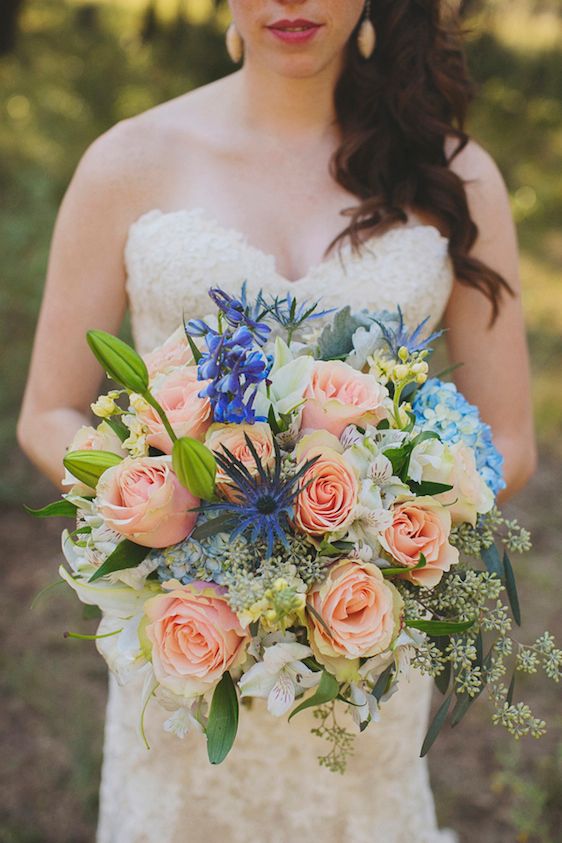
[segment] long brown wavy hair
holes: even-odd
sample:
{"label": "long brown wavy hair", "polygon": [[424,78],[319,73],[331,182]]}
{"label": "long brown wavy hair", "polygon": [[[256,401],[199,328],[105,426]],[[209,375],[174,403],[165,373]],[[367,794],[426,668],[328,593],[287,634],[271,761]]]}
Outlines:
{"label": "long brown wavy hair", "polygon": [[[377,46],[371,59],[365,60],[359,56],[355,32],[349,42],[345,64],[335,89],[335,108],[343,139],[330,164],[331,174],[337,182],[360,199],[359,205],[341,212],[351,218],[349,224],[330,244],[329,250],[343,238],[349,238],[354,249],[359,249],[363,230],[384,230],[394,223],[408,220],[404,209],[410,207],[429,213],[449,239],[449,251],[456,277],[460,282],[480,290],[490,301],[492,310],[491,323],[496,320],[503,291],[512,292],[506,280],[489,266],[468,254],[478,234],[478,229],[470,214],[463,180],[447,166],[467,144],[469,137],[464,128],[467,109],[475,94],[475,87],[469,76],[462,44],[464,32],[458,16],[449,10],[447,0],[374,0],[370,15],[377,32]],[[447,158],[445,150],[445,137],[458,139],[453,151]]]}

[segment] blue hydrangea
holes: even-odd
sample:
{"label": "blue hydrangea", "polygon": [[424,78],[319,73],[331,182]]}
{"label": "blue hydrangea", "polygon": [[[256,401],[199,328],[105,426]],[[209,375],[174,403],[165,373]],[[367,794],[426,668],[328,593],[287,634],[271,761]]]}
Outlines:
{"label": "blue hydrangea", "polygon": [[493,444],[491,427],[480,419],[478,408],[467,401],[452,382],[445,382],[433,377],[417,393],[412,407],[417,423],[438,433],[443,441],[450,444],[462,441],[474,450],[478,471],[495,495],[506,485],[502,474],[503,458]]}
{"label": "blue hydrangea", "polygon": [[[184,584],[197,580],[212,581],[222,585],[224,581],[224,572],[223,561],[229,550],[231,545],[229,533],[217,533],[201,541],[196,540],[190,537],[179,543],[165,548],[152,550],[149,555],[150,559],[158,561],[157,575],[162,582],[172,579],[177,579]],[[207,519],[203,514],[197,523],[201,523]]]}

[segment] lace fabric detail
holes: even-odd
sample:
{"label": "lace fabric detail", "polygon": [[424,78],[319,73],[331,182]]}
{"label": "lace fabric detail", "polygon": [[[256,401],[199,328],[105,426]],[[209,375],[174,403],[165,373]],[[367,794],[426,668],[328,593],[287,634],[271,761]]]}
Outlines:
{"label": "lace fabric detail", "polygon": [[[438,829],[426,762],[418,756],[427,724],[433,681],[414,672],[382,710],[382,718],[357,737],[355,753],[343,777],[318,766],[317,755],[326,752],[325,742],[309,734],[316,721],[308,710],[288,722],[268,715],[264,701],[254,700],[250,709],[243,708],[235,747],[221,766],[209,765],[204,736],[194,733],[181,740],[163,731],[162,724],[169,714],[150,705],[144,722],[151,747],[148,751],[136,730],[142,676],[122,688],[111,675],[107,711],[97,843],[207,843],[216,839],[229,843],[284,843],[288,841],[340,843],[455,843],[455,834]],[[216,284],[236,293],[245,279],[250,293],[265,292],[279,295],[289,290],[302,298],[321,298],[325,307],[350,304],[353,309],[402,307],[408,324],[414,325],[430,314],[433,326],[440,320],[454,281],[445,238],[432,226],[401,227],[369,240],[359,256],[344,247],[341,262],[337,256],[312,268],[304,277],[293,283],[278,273],[274,257],[250,245],[241,233],[224,227],[199,208],[188,211],[149,211],[131,224],[125,254],[133,333],[138,349],[144,353],[163,341],[177,327],[183,311],[188,318],[201,317],[210,311],[207,288]]]}
{"label": "lace fabric detail", "polygon": [[125,249],[128,294],[130,303],[134,338],[140,353],[146,352],[162,342],[178,325],[183,312],[190,318],[204,315],[212,309],[206,292],[212,284],[236,293],[245,279],[250,293],[264,292],[279,295],[289,291],[303,298],[321,298],[323,305],[329,307],[350,304],[352,308],[391,309],[401,306],[408,324],[414,325],[430,314],[434,324],[440,319],[452,287],[453,275],[447,240],[433,225],[417,225],[391,229],[366,241],[358,256],[345,243],[341,252],[313,267],[299,280],[291,282],[277,271],[275,258],[252,246],[239,231],[222,226],[200,207],[191,210],[163,212],[156,208],[144,214],[131,225]]}

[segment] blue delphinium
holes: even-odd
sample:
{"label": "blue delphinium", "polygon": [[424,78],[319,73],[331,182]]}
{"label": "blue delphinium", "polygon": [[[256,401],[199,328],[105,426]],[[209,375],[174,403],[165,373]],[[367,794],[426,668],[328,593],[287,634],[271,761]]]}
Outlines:
{"label": "blue delphinium", "polygon": [[417,392],[412,408],[418,423],[426,429],[435,430],[445,443],[452,444],[461,441],[474,450],[477,469],[495,495],[506,485],[502,475],[503,458],[493,444],[491,427],[480,419],[478,408],[468,402],[452,382],[445,382],[433,377]]}
{"label": "blue delphinium", "polygon": [[233,491],[231,500],[201,504],[201,509],[211,520],[213,516],[219,517],[221,529],[229,530],[231,541],[242,535],[253,543],[262,540],[266,545],[266,559],[271,556],[275,542],[279,541],[286,546],[288,542],[287,535],[292,535],[291,520],[294,514],[294,502],[301,490],[300,481],[303,475],[316,461],[317,457],[307,461],[298,469],[289,475],[283,475],[282,458],[278,443],[274,439],[275,461],[272,469],[264,467],[250,437],[246,433],[245,440],[258,470],[255,476],[224,445],[221,452],[215,451],[216,463],[229,479]]}
{"label": "blue delphinium", "polygon": [[271,327],[262,320],[267,314],[268,308],[262,306],[261,293],[255,303],[247,300],[246,282],[243,283],[240,298],[235,298],[225,291],[218,287],[210,288],[208,293],[211,299],[223,315],[228,325],[235,329],[244,326],[260,346],[265,343],[271,331]]}

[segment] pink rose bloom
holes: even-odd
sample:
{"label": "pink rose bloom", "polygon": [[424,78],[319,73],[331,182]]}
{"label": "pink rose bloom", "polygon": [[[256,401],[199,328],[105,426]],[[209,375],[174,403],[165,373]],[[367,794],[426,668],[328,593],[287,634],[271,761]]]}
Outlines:
{"label": "pink rose bloom", "polygon": [[325,431],[317,431],[304,437],[297,447],[296,456],[300,463],[319,455],[317,460],[302,477],[301,490],[295,501],[295,522],[298,529],[310,535],[319,537],[342,529],[348,522],[357,499],[358,489],[358,481],[353,470],[341,455],[342,447],[336,437]]}
{"label": "pink rose bloom", "polygon": [[150,598],[144,605],[149,622],[145,629],[146,635],[152,645],[152,663],[156,679],[163,686],[179,696],[190,697],[200,695],[213,687],[227,670],[238,665],[244,659],[249,636],[242,628],[236,615],[230,608],[224,596],[225,590],[213,584],[198,582],[182,585],[177,581],[170,581],[166,585],[170,592]]}
{"label": "pink rose bloom", "polygon": [[308,611],[309,643],[318,661],[325,665],[341,681],[352,678],[359,668],[359,659],[375,656],[387,650],[398,635],[402,623],[403,601],[397,589],[385,579],[377,565],[347,559],[343,559],[331,566],[327,579],[312,588],[307,597],[307,606],[312,608],[315,612]]}
{"label": "pink rose bloom", "polygon": [[197,513],[187,511],[198,506],[200,501],[181,485],[172,469],[171,456],[126,458],[118,465],[107,469],[98,480],[96,499],[98,510],[106,525],[130,540],[144,546],[156,548],[176,544],[190,535],[197,519]]}
{"label": "pink rose bloom", "polygon": [[[81,450],[97,450],[111,452],[123,457],[128,453],[123,447],[120,439],[107,422],[103,421],[96,428],[89,426],[82,426],[76,433],[66,452]],[[65,468],[65,474],[61,485],[71,486],[71,493],[77,495],[91,495],[95,490],[80,482]]]}
{"label": "pink rose bloom", "polygon": [[[258,472],[255,461],[245,439],[245,433],[249,437],[255,449],[264,468],[272,468],[275,461],[273,438],[270,426],[262,421],[254,424],[229,424],[215,423],[208,429],[205,439],[205,445],[212,450],[224,456],[223,445],[243,464],[252,476],[256,476]],[[220,492],[228,496],[230,491],[230,481],[226,474],[217,466],[216,484]]]}
{"label": "pink rose bloom", "polygon": [[[198,394],[209,381],[197,381],[197,369],[193,367],[181,367],[157,378],[152,386],[152,394],[164,410],[177,437],[188,436],[202,440],[207,429],[211,423],[211,406],[208,398],[200,398]],[[172,452],[172,443],[157,412],[149,405],[144,402],[136,410],[136,415],[148,429],[147,443],[168,454]]]}
{"label": "pink rose bloom", "polygon": [[342,361],[315,361],[310,382],[305,392],[305,402],[302,415],[302,430],[324,429],[338,437],[349,423],[356,424],[362,422],[376,424],[388,415],[385,405],[388,394],[386,387],[380,384],[373,375],[359,372]]}
{"label": "pink rose bloom", "polygon": [[166,374],[176,368],[187,365],[193,362],[193,356],[183,328],[181,325],[163,344],[143,356],[151,381],[157,374]]}
{"label": "pink rose bloom", "polygon": [[448,542],[451,526],[451,516],[448,510],[432,497],[424,496],[398,503],[393,506],[393,523],[381,536],[381,543],[397,563],[407,568],[414,568],[419,562],[420,554],[424,553],[427,563],[424,568],[404,574],[406,578],[419,585],[431,588],[439,582],[444,572],[458,562],[459,551]]}

